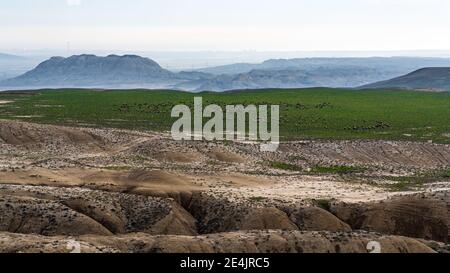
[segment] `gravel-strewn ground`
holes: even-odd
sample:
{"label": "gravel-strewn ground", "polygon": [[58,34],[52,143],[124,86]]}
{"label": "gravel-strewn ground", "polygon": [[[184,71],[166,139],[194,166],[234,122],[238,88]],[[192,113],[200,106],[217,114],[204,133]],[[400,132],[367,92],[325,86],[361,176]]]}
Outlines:
{"label": "gravel-strewn ground", "polygon": [[[0,204],[1,216],[0,231],[13,233],[1,233],[0,251],[37,251],[30,242],[37,242],[47,251],[64,251],[60,244],[67,238],[24,235],[31,233],[50,236],[67,235],[89,235],[84,242],[90,251],[163,251],[198,251],[202,249],[213,252],[246,251],[365,252],[357,243],[375,235],[356,235],[355,230],[362,229],[396,235],[403,235],[448,243],[449,223],[448,204],[450,157],[450,145],[427,143],[380,141],[306,141],[284,142],[276,153],[260,152],[258,143],[173,141],[168,134],[110,129],[73,128],[8,121],[0,121]],[[389,236],[386,248],[390,251],[429,251],[427,247],[415,240]],[[334,245],[336,241],[324,235],[295,233],[299,231],[313,231],[346,232],[359,238]],[[151,237],[151,235],[189,235],[221,233],[210,237]],[[284,241],[272,244],[271,239],[280,237],[286,238],[294,235],[295,247]],[[251,237],[249,245],[227,243],[247,235]],[[244,230],[269,230],[291,230],[278,234],[282,231],[245,233]],[[132,245],[128,240],[142,240],[142,246]],[[142,231],[148,235],[119,235]],[[106,243],[102,236],[110,236],[113,243]],[[314,241],[319,248],[311,248]]]}

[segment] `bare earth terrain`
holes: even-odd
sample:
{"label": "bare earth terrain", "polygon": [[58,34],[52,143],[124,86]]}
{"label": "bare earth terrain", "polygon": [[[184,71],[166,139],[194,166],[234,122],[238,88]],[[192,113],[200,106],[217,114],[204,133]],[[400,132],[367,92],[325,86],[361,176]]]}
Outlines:
{"label": "bare earth terrain", "polygon": [[81,243],[81,252],[368,252],[367,244],[372,241],[380,242],[383,252],[450,252],[450,195],[450,145],[428,143],[384,141],[303,141],[283,142],[278,152],[260,153],[258,143],[173,141],[169,134],[111,129],[74,128],[0,120],[0,252],[71,252],[67,242],[75,240]]}

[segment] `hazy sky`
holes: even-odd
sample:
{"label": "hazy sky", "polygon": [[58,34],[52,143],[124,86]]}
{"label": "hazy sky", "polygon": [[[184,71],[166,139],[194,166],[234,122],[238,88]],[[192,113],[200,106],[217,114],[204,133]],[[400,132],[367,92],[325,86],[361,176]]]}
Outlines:
{"label": "hazy sky", "polygon": [[110,50],[277,50],[389,50],[450,49],[450,0],[219,0],[41,0],[0,0],[0,50],[37,49],[65,49],[69,44],[72,49]]}

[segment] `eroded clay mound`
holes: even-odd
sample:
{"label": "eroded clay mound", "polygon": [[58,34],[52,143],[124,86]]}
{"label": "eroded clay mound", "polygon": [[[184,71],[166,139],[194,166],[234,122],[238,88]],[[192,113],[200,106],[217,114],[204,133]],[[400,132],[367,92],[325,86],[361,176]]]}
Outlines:
{"label": "eroded clay mound", "polygon": [[47,125],[42,125],[23,122],[0,120],[0,143],[4,143],[14,145],[29,145],[52,144],[70,145],[71,144],[96,146],[102,144],[103,142],[102,138],[87,131],[59,126]]}
{"label": "eroded clay mound", "polygon": [[86,234],[113,235],[110,231],[102,225],[91,218],[68,207],[56,201],[19,196],[0,196],[0,230],[18,233],[50,235],[81,235]]}
{"label": "eroded clay mound", "polygon": [[224,198],[209,195],[208,193],[195,193],[187,210],[196,218],[198,222],[197,226],[200,234],[205,234],[244,230],[260,230],[271,229],[298,230],[297,226],[291,221],[286,213],[274,207],[264,207],[252,206],[251,204],[242,202],[234,202]]}
{"label": "eroded clay mound", "polygon": [[403,169],[433,169],[446,168],[450,166],[450,145],[443,145],[430,143],[412,142],[388,141],[369,141],[356,140],[352,141],[318,141],[290,142],[282,143],[279,150],[285,152],[289,158],[295,157],[305,159],[310,165],[349,165],[368,166],[386,168],[394,170]]}
{"label": "eroded clay mound", "polygon": [[124,152],[150,158],[155,159],[161,162],[168,163],[190,163],[201,162],[205,160],[204,156],[200,153],[195,145],[195,143],[187,141],[185,142],[177,142],[170,138],[160,137],[162,138],[156,138],[148,139],[139,144],[134,146]]}
{"label": "eroded clay mound", "polygon": [[292,222],[293,222],[298,226],[300,230],[311,231],[330,231],[334,232],[341,231],[351,231],[351,227],[329,212],[323,209],[315,207],[301,207],[295,209],[288,213]]}
{"label": "eroded clay mound", "polygon": [[24,233],[34,233],[46,235],[115,234],[121,234],[133,232],[144,232],[152,234],[196,235],[195,219],[174,201],[170,199],[89,190],[78,188],[64,188],[5,185],[0,185],[0,204],[1,218],[0,229],[4,231]]}
{"label": "eroded clay mound", "polygon": [[170,138],[152,138],[129,149],[127,152],[169,163],[180,163],[191,164],[208,162],[212,160],[222,162],[234,164],[244,163],[249,160],[246,156],[249,152],[243,151],[234,145],[224,145],[220,143],[189,141],[175,141]]}
{"label": "eroded clay mound", "polygon": [[331,211],[339,218],[350,225],[354,229],[359,229],[379,232],[385,234],[392,234],[438,241],[443,242],[450,242],[450,199],[449,192],[442,192],[434,194],[422,194],[410,196],[398,197],[377,203],[353,204],[337,203],[332,206]]}
{"label": "eroded clay mound", "polygon": [[385,236],[367,233],[342,233],[287,231],[250,231],[248,232],[241,232],[225,233],[194,237],[190,236],[153,236],[146,234],[132,234],[106,237],[89,235],[76,238],[58,237],[47,237],[32,235],[23,235],[8,233],[0,233],[0,252],[14,253],[19,252],[48,252],[53,253],[68,252],[72,250],[73,240],[79,243],[81,252],[122,252],[145,253],[365,253],[369,252],[368,243],[374,241],[379,243],[383,253],[430,253],[434,252],[431,248],[416,240],[397,236]]}
{"label": "eroded clay mound", "polygon": [[279,206],[275,207],[257,203],[257,201],[249,200],[230,200],[225,197],[216,196],[205,193],[195,193],[188,208],[187,208],[198,221],[199,234],[204,234],[249,230],[265,230],[269,229],[292,230],[315,231],[351,231],[351,227],[329,212],[317,207],[306,207],[302,206],[286,207]]}

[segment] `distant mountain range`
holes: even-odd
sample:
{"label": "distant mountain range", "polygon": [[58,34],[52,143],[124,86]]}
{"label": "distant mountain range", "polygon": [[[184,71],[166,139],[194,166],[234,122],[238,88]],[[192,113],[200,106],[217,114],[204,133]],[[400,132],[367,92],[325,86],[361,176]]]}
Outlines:
{"label": "distant mountain range", "polygon": [[0,53],[0,81],[4,79],[11,78],[22,74],[27,71],[31,68],[35,66],[37,62],[36,63],[34,59],[16,55]]}
{"label": "distant mountain range", "polygon": [[195,70],[198,71],[217,75],[226,74],[232,74],[247,73],[253,70],[276,70],[287,69],[310,70],[321,68],[327,68],[357,67],[375,69],[385,73],[398,74],[389,78],[402,75],[424,67],[450,67],[450,58],[434,58],[412,57],[370,57],[368,58],[306,58],[284,59],[271,59],[258,64],[242,63],[206,68]]}
{"label": "distant mountain range", "polygon": [[360,88],[374,88],[378,89],[381,88],[404,89],[422,90],[431,91],[450,91],[450,67],[435,67],[431,68],[423,68],[403,76],[392,79],[391,80],[383,81],[363,86]]}
{"label": "distant mountain range", "polygon": [[343,87],[352,88],[400,76],[425,66],[450,66],[450,59],[432,58],[408,58],[404,57],[392,58],[316,58],[268,60],[260,64],[238,64],[180,72],[176,73],[163,68],[153,60],[135,55],[126,55],[122,56],[112,55],[101,57],[93,55],[77,55],[66,58],[60,57],[53,57],[41,63],[35,68],[17,77],[0,81],[0,89],[25,89],[73,87],[90,88],[162,88],[192,91],[220,91],[240,89],[326,87]]}
{"label": "distant mountain range", "polygon": [[[329,67],[319,67],[306,70],[297,69],[293,68],[265,70],[253,70],[247,73],[218,75],[210,79],[201,81],[195,90],[208,90],[221,91],[241,89],[276,88],[296,88],[319,87],[352,87],[382,79],[388,78],[391,73],[384,73],[375,69],[363,67],[347,66],[333,68]],[[185,87],[186,83],[177,85],[182,89]]]}
{"label": "distant mountain range", "polygon": [[2,53],[0,53],[0,59],[1,61],[6,60],[14,60],[23,59],[25,58],[20,56],[8,54]]}

